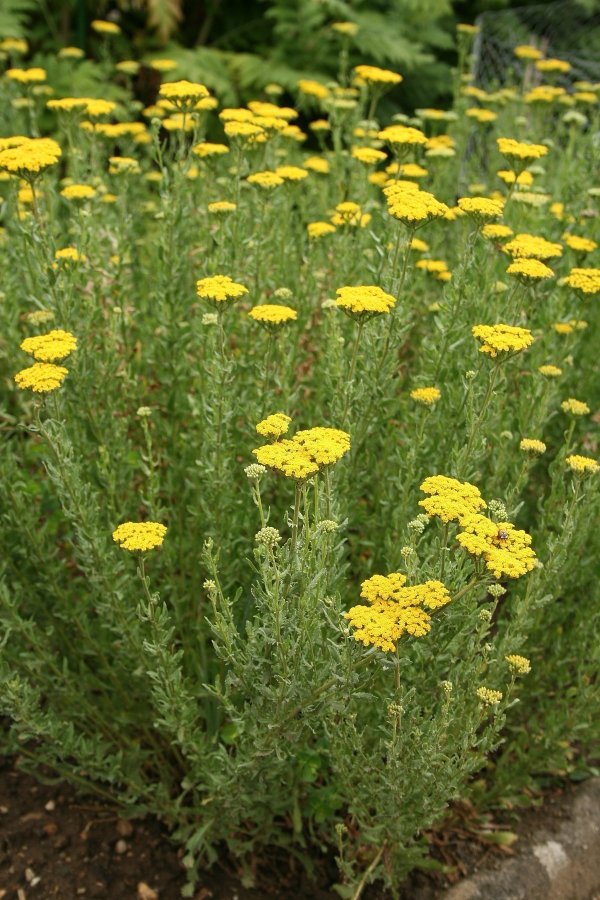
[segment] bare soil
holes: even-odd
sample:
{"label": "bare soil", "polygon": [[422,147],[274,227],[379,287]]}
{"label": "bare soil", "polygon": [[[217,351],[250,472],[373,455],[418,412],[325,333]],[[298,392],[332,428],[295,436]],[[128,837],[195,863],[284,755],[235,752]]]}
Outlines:
{"label": "bare soil", "polygon": [[[109,898],[113,900],[179,900],[185,878],[180,851],[170,842],[162,824],[152,819],[128,821],[119,818],[115,810],[95,800],[80,796],[67,784],[43,784],[16,768],[13,760],[0,758],[0,900],[76,900],[80,898]],[[536,808],[481,817],[467,805],[457,805],[440,828],[426,834],[432,857],[445,871],[414,872],[401,891],[401,900],[437,900],[449,886],[476,870],[499,864],[505,856],[518,851],[519,844],[535,831],[536,824],[551,827],[552,820],[561,821],[567,814],[570,785],[547,791],[542,808]],[[333,858],[316,860],[317,883],[310,882],[300,868],[275,854],[259,865],[256,889],[243,888],[232,863],[216,866],[201,876],[194,900],[339,900],[339,895],[330,889],[337,877]],[[519,839],[509,847],[495,843],[494,832],[507,830],[517,833]],[[363,900],[385,900],[389,895],[373,886],[362,893]]]}

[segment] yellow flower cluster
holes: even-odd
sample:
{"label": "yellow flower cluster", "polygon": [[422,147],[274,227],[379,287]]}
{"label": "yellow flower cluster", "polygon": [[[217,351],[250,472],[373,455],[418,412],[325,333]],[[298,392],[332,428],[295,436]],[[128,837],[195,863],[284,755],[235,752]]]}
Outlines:
{"label": "yellow flower cluster", "polygon": [[562,369],[554,365],[550,364],[545,364],[538,367],[538,371],[545,377],[559,377],[562,373]]}
{"label": "yellow flower cluster", "polygon": [[569,274],[564,280],[565,284],[580,291],[585,294],[595,294],[600,292],[600,269],[596,268],[573,268]]}
{"label": "yellow flower cluster", "polygon": [[440,475],[434,475],[425,479],[420,486],[421,491],[429,496],[418,502],[428,515],[439,517],[443,522],[460,521],[465,517],[476,513],[480,510],[485,509],[487,505],[477,487],[467,482],[463,482],[451,477]]}
{"label": "yellow flower cluster", "polygon": [[569,72],[571,68],[570,63],[564,60],[550,58],[542,60],[535,61],[535,68],[542,73],[551,73],[556,72],[565,74]]}
{"label": "yellow flower cluster", "polygon": [[525,284],[531,284],[548,278],[553,277],[554,273],[552,269],[539,260],[534,258],[518,258],[509,265],[507,269],[507,274],[513,275]]}
{"label": "yellow flower cluster", "polygon": [[309,239],[314,240],[318,239],[327,235],[335,233],[336,227],[331,223],[323,221],[318,221],[314,222],[308,223],[307,227],[307,231]]}
{"label": "yellow flower cluster", "polygon": [[513,525],[507,522],[497,523],[478,513],[474,514],[462,517],[460,523],[461,529],[457,536],[458,543],[469,553],[477,557],[482,557],[488,570],[498,579],[502,577],[518,578],[526,574],[536,566],[536,556],[531,547],[531,537],[527,532],[515,529]]}
{"label": "yellow flower cluster", "polygon": [[533,183],[533,177],[532,173],[526,170],[518,174],[511,170],[498,170],[496,174],[505,184],[512,185],[516,183],[519,186],[531,186]]}
{"label": "yellow flower cluster", "polygon": [[371,221],[371,215],[367,213],[363,213],[360,205],[353,201],[344,201],[336,205],[334,214],[331,217],[331,221],[334,226],[339,227],[347,226],[364,228]]}
{"label": "yellow flower cluster", "polygon": [[[588,253],[594,251],[598,246],[597,242],[583,237],[571,234],[564,234],[563,239],[568,247],[578,253]],[[600,274],[600,270],[596,271]]]}
{"label": "yellow flower cluster", "polygon": [[369,65],[359,65],[354,68],[359,83],[363,83],[379,85],[394,85],[398,84],[403,80],[401,75],[390,70],[384,69]]}
{"label": "yellow flower cluster", "polygon": [[251,318],[260,324],[268,330],[277,330],[279,326],[297,319],[297,312],[289,306],[274,304],[265,304],[252,308],[248,314]]}
{"label": "yellow flower cluster", "polygon": [[87,258],[74,247],[68,247],[57,249],[54,255],[57,262],[78,262],[83,261]]}
{"label": "yellow flower cluster", "polygon": [[311,96],[317,99],[322,100],[326,99],[329,95],[329,89],[324,85],[316,80],[306,79],[301,79],[297,85],[299,91],[307,96]]}
{"label": "yellow flower cluster", "polygon": [[477,689],[476,693],[477,695],[484,705],[489,706],[496,705],[501,701],[503,696],[502,692],[482,686]]}
{"label": "yellow flower cluster", "polygon": [[0,169],[17,176],[30,180],[38,176],[49,167],[57,163],[62,153],[59,143],[49,138],[28,138],[16,137],[0,140]]}
{"label": "yellow flower cluster", "polygon": [[276,167],[275,174],[285,181],[297,182],[305,179],[309,173],[306,169],[298,166],[288,165],[284,165]]}
{"label": "yellow flower cluster", "polygon": [[291,439],[286,439],[252,450],[259,463],[297,480],[302,480],[316,474],[324,467],[337,462],[350,448],[350,439],[347,433],[337,429],[321,427],[298,431]]}
{"label": "yellow flower cluster", "polygon": [[159,87],[159,95],[170,102],[176,108],[182,110],[190,110],[200,100],[209,96],[209,92],[205,85],[184,80],[164,83]]}
{"label": "yellow flower cluster", "polygon": [[483,227],[482,231],[482,235],[487,238],[495,240],[500,240],[510,236],[513,234],[512,230],[509,226],[501,224],[488,224]]}
{"label": "yellow flower cluster", "polygon": [[15,68],[10,68],[5,72],[5,76],[9,79],[23,84],[40,83],[46,80],[47,74],[44,68],[34,67],[29,69]]}
{"label": "yellow flower cluster", "polygon": [[391,295],[383,291],[380,287],[373,285],[365,285],[363,286],[350,286],[338,288],[337,293],[336,306],[340,308],[352,316],[360,319],[369,318],[376,315],[389,313],[396,303],[396,299]]}
{"label": "yellow flower cluster", "polygon": [[540,60],[543,55],[540,50],[530,45],[518,45],[514,50],[514,55],[518,58],[524,60],[533,61]]}
{"label": "yellow flower cluster", "polygon": [[68,200],[80,200],[93,199],[97,194],[96,189],[90,185],[82,184],[72,184],[67,186],[60,191],[61,196]]}
{"label": "yellow flower cluster", "polygon": [[525,102],[530,104],[537,103],[552,103],[566,96],[565,88],[548,85],[540,85],[527,92],[524,96]]}
{"label": "yellow flower cluster", "polygon": [[427,137],[418,129],[403,125],[391,125],[378,132],[378,138],[389,143],[394,149],[399,148],[423,145],[427,143]]}
{"label": "yellow flower cluster", "polygon": [[[85,114],[93,118],[111,114],[117,108],[116,103],[102,99],[85,97],[67,97],[48,100],[46,106],[51,110],[58,112]],[[99,124],[88,127],[92,123],[83,123],[84,130],[91,130],[109,137],[117,137],[145,130],[143,123],[118,123],[114,125]]]}
{"label": "yellow flower cluster", "polygon": [[407,578],[404,574],[396,572],[386,576],[376,575],[362,583],[361,596],[369,602],[370,606],[360,605],[353,607],[344,615],[354,630],[354,638],[366,646],[375,646],[384,651],[395,651],[398,640],[406,633],[419,638],[431,630],[431,617],[425,609],[434,610],[445,605],[452,599],[447,589],[441,581],[428,581],[424,583],[410,586],[406,585]]}
{"label": "yellow flower cluster", "polygon": [[472,327],[472,335],[483,343],[479,350],[495,359],[499,353],[517,352],[527,348],[533,343],[534,338],[529,330],[518,326],[512,326],[500,323],[495,325],[478,325]]}
{"label": "yellow flower cluster", "polygon": [[476,219],[478,222],[486,222],[500,217],[503,213],[503,202],[483,197],[465,197],[458,200],[458,206],[460,210]]}
{"label": "yellow flower cluster", "polygon": [[432,406],[440,399],[441,395],[439,388],[433,386],[413,389],[410,394],[411,398],[417,402],[426,406]]}
{"label": "yellow flower cluster", "polygon": [[121,33],[119,25],[111,21],[96,19],[91,21],[91,28],[99,34],[108,35],[117,35]]}
{"label": "yellow flower cluster", "polygon": [[218,156],[226,154],[230,151],[227,145],[220,143],[216,143],[204,141],[193,146],[192,151],[194,154],[200,158],[204,158],[212,156]]}
{"label": "yellow flower cluster", "polygon": [[267,170],[250,174],[247,179],[248,183],[268,189],[277,187],[283,184],[284,180],[282,176],[273,171]]}
{"label": "yellow flower cluster", "polygon": [[573,471],[578,474],[595,474],[600,471],[600,466],[595,459],[581,455],[575,454],[566,457],[565,462],[571,469]]}
{"label": "yellow flower cluster", "polygon": [[411,184],[410,188],[397,183],[384,189],[387,199],[389,213],[408,227],[414,229],[434,219],[446,216],[449,210],[445,204],[439,201],[430,193],[421,190],[416,186]]}
{"label": "yellow flower cluster", "polygon": [[587,404],[574,398],[569,398],[561,403],[561,409],[566,413],[576,416],[582,416],[590,413],[590,409]]}
{"label": "yellow flower cluster", "polygon": [[263,437],[271,439],[278,439],[288,432],[292,418],[282,413],[276,413],[269,416],[265,419],[259,422],[256,426],[256,432]]}
{"label": "yellow flower cluster", "polygon": [[516,654],[511,654],[504,657],[511,670],[516,674],[522,675],[527,674],[531,671],[531,664],[529,659],[523,656]]}
{"label": "yellow flower cluster", "polygon": [[546,239],[526,233],[519,233],[510,241],[503,245],[503,250],[514,258],[531,258],[542,260],[561,256],[563,251],[561,244],[548,241]]}
{"label": "yellow flower cluster", "polygon": [[77,339],[72,333],[62,330],[53,330],[46,334],[30,337],[23,340],[19,347],[39,362],[55,362],[65,359],[77,346]]}
{"label": "yellow flower cluster", "polygon": [[237,207],[235,203],[231,201],[214,201],[206,205],[208,212],[212,214],[226,214],[235,211]]}
{"label": "yellow flower cluster", "polygon": [[147,521],[142,523],[126,522],[117,527],[112,534],[113,539],[123,549],[133,552],[145,552],[160,547],[163,543],[167,530],[166,526],[152,521]]}
{"label": "yellow flower cluster", "polygon": [[548,147],[544,145],[527,143],[507,138],[498,138],[497,143],[499,151],[502,155],[509,159],[528,160],[533,160],[538,159],[544,156],[548,153]]}
{"label": "yellow flower cluster", "polygon": [[545,453],[547,448],[545,443],[540,440],[536,439],[523,438],[520,442],[520,449],[525,452],[539,455]]}
{"label": "yellow flower cluster", "polygon": [[214,304],[218,305],[227,301],[233,301],[248,293],[248,289],[243,285],[234,281],[230,276],[222,275],[215,275],[201,279],[196,282],[196,293],[200,298],[205,299]]}
{"label": "yellow flower cluster", "polygon": [[366,165],[374,165],[385,160],[387,158],[387,154],[383,151],[370,147],[361,146],[357,147],[353,147],[351,153],[352,157],[358,161]]}
{"label": "yellow flower cluster", "polygon": [[47,393],[57,389],[61,385],[69,371],[64,367],[49,363],[38,362],[29,367],[18,372],[14,377],[15,382],[20,389],[29,389],[36,393]]}

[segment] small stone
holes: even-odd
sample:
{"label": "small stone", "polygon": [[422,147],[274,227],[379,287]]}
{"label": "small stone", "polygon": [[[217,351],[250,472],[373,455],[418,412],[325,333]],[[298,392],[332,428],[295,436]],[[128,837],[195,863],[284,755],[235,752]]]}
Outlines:
{"label": "small stone", "polygon": [[35,874],[34,870],[29,867],[27,867],[24,874],[25,878],[28,883],[31,883],[34,878],[35,878]]}
{"label": "small stone", "polygon": [[[0,805],[0,814],[4,815],[8,813],[9,811],[9,807],[4,805]],[[6,892],[5,890],[3,895],[0,895],[0,900],[2,900],[2,896],[6,896]]]}
{"label": "small stone", "polygon": [[58,825],[54,822],[49,822],[43,826],[43,831],[47,836],[51,836],[55,835],[58,831]]}
{"label": "small stone", "polygon": [[128,837],[132,835],[134,830],[133,825],[128,821],[119,819],[117,823],[116,829],[118,834],[122,837]]}
{"label": "small stone", "polygon": [[41,881],[41,877],[40,876],[36,876],[30,881],[30,886],[33,887],[37,886]]}
{"label": "small stone", "polygon": [[76,893],[81,896],[86,894],[86,889],[85,887],[81,887],[77,889]]}
{"label": "small stone", "polygon": [[125,840],[121,840],[117,841],[115,845],[115,852],[120,855],[122,855],[126,853],[128,849],[128,845]]}
{"label": "small stone", "polygon": [[138,900],[158,900],[159,896],[157,892],[144,882],[139,882],[137,888],[137,896]]}
{"label": "small stone", "polygon": [[0,889],[0,900],[3,900],[7,895],[7,891],[3,889]]}
{"label": "small stone", "polygon": [[46,811],[51,812],[55,810],[56,806],[55,800],[51,800],[46,803],[44,807]]}

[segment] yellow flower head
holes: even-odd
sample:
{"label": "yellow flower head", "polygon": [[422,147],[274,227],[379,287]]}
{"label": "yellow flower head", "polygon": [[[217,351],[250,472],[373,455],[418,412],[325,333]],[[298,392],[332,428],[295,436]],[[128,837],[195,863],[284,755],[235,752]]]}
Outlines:
{"label": "yellow flower head", "polygon": [[530,45],[520,45],[514,48],[514,53],[517,58],[524,60],[533,61],[540,60],[543,55],[540,50]]}
{"label": "yellow flower head", "polygon": [[561,244],[548,241],[546,239],[525,233],[519,233],[509,242],[503,245],[503,250],[514,258],[520,259],[523,258],[527,259],[531,258],[540,260],[544,260],[561,256],[563,251]]}
{"label": "yellow flower head", "polygon": [[515,353],[527,348],[533,343],[534,338],[529,330],[518,326],[513,326],[500,323],[494,325],[479,325],[473,326],[472,331],[473,336],[482,342],[480,351],[495,359],[499,353]]}
{"label": "yellow flower head", "polygon": [[562,375],[562,369],[554,365],[550,364],[546,364],[538,367],[538,371],[545,377],[553,378]]}
{"label": "yellow flower head", "polygon": [[524,438],[520,442],[520,448],[522,451],[536,455],[540,455],[546,452],[546,444],[540,440]]}
{"label": "yellow flower head", "polygon": [[243,285],[234,281],[230,276],[222,275],[215,275],[201,279],[196,282],[196,291],[198,296],[216,305],[229,301],[234,301],[248,293],[248,289]]}
{"label": "yellow flower head", "polygon": [[292,421],[290,417],[282,413],[276,413],[269,416],[265,419],[259,422],[256,426],[256,432],[263,437],[276,440],[288,432],[290,423]]}
{"label": "yellow flower head", "polygon": [[596,460],[592,458],[575,454],[566,457],[565,462],[573,472],[580,475],[595,474],[600,471],[600,466]]}
{"label": "yellow flower head", "polygon": [[[596,268],[573,268],[569,274],[564,280],[565,284],[585,294],[595,294],[600,292],[600,269]],[[0,154],[0,167],[1,161],[2,154]]]}
{"label": "yellow flower head", "polygon": [[466,197],[458,199],[458,206],[460,210],[471,216],[477,221],[484,223],[501,217],[503,213],[503,202],[482,197]]}
{"label": "yellow flower head", "polygon": [[481,702],[486,706],[490,706],[497,705],[502,700],[503,696],[501,691],[494,690],[484,686],[477,688],[476,693]]}
{"label": "yellow flower head", "polygon": [[55,362],[65,359],[77,346],[77,339],[72,333],[62,330],[54,330],[44,335],[40,335],[24,339],[20,346],[22,350],[41,362]]}
{"label": "yellow flower head", "polygon": [[425,610],[435,610],[447,604],[452,599],[447,589],[441,581],[428,581],[424,583],[410,586],[406,585],[407,577],[401,573],[395,572],[386,576],[376,575],[362,583],[361,597],[368,601],[369,606],[357,605],[344,614],[354,631],[354,638],[366,646],[375,646],[384,651],[395,651],[398,640],[406,633],[416,637],[424,636],[431,630],[431,615]]}
{"label": "yellow flower head", "polygon": [[525,284],[535,283],[542,280],[553,277],[554,273],[552,269],[539,260],[534,258],[518,258],[507,267],[507,273],[516,277]]}
{"label": "yellow flower head", "polygon": [[417,146],[422,145],[427,143],[427,137],[418,129],[403,125],[392,125],[380,131],[378,134],[379,139],[387,142],[394,148]]}
{"label": "yellow flower head", "polygon": [[498,170],[496,174],[505,184],[510,185],[516,184],[519,186],[531,187],[533,183],[533,174],[526,170],[517,175],[513,170]]}
{"label": "yellow flower head", "polygon": [[512,230],[509,226],[501,224],[488,224],[483,227],[482,232],[484,237],[494,240],[500,240],[510,236],[513,234]]}
{"label": "yellow flower head", "polygon": [[272,444],[262,446],[252,451],[258,463],[274,470],[288,477],[301,481],[314,475],[319,471],[319,466],[303,449],[300,445],[292,440],[284,439]]}
{"label": "yellow flower head", "polygon": [[547,58],[549,59],[539,60],[535,62],[535,68],[542,73],[551,73],[556,72],[565,74],[569,72],[572,66],[567,61],[553,58]]}
{"label": "yellow flower head", "polygon": [[370,318],[375,315],[389,313],[396,303],[396,299],[391,295],[383,291],[380,287],[373,285],[338,287],[337,292],[336,306],[343,310],[353,317],[360,318]]}
{"label": "yellow flower head", "polygon": [[452,521],[460,521],[466,516],[476,513],[487,506],[477,487],[467,482],[463,482],[451,477],[436,474],[425,479],[420,486],[421,491],[428,496],[423,500],[419,501],[419,505],[431,516],[436,516],[446,523]]}
{"label": "yellow flower head", "polygon": [[509,159],[528,160],[533,160],[538,159],[544,156],[548,153],[548,147],[544,145],[524,143],[513,139],[505,138],[498,138],[497,143],[499,151],[502,155]]}
{"label": "yellow flower head", "polygon": [[281,185],[284,183],[284,178],[275,172],[266,170],[249,175],[247,179],[248,183],[267,189],[272,189]]}
{"label": "yellow flower head", "polygon": [[341,35],[348,37],[352,37],[357,35],[360,27],[355,22],[347,21],[339,21],[331,23],[331,29]]}
{"label": "yellow flower head", "polygon": [[96,19],[91,22],[91,27],[96,33],[104,35],[117,35],[121,33],[120,27],[115,22],[100,19]]}
{"label": "yellow flower head", "polygon": [[598,246],[597,242],[583,237],[567,233],[562,237],[568,247],[578,253],[588,253],[594,251]]}
{"label": "yellow flower head", "polygon": [[39,67],[29,68],[30,69],[10,68],[5,72],[5,76],[9,79],[23,84],[40,83],[46,80],[47,74],[45,70]]}
{"label": "yellow flower head", "polygon": [[309,172],[305,169],[297,166],[287,165],[283,165],[276,168],[275,173],[277,175],[285,181],[289,181],[296,182],[304,180],[308,176]]}
{"label": "yellow flower head", "polygon": [[307,79],[301,79],[297,85],[298,89],[303,95],[314,97],[319,100],[325,100],[329,95],[329,89],[324,85],[318,81]]}
{"label": "yellow flower head", "polygon": [[315,222],[308,223],[307,230],[309,239],[313,240],[318,239],[327,235],[335,233],[336,228],[332,223],[321,221],[317,221]]}
{"label": "yellow flower head", "polygon": [[129,551],[142,553],[162,546],[167,530],[166,526],[152,521],[140,522],[142,523],[126,522],[117,527],[112,534],[113,539],[121,548]]}
{"label": "yellow flower head", "polygon": [[368,65],[359,65],[354,68],[357,78],[358,83],[363,83],[375,85],[397,85],[403,80],[401,75],[392,71]]}
{"label": "yellow flower head", "polygon": [[249,311],[248,315],[251,318],[269,331],[276,331],[283,325],[297,319],[297,312],[289,306],[274,304],[264,304],[255,307]]}
{"label": "yellow flower head", "polygon": [[64,367],[49,363],[38,362],[29,367],[18,372],[14,377],[15,382],[20,389],[29,389],[36,393],[47,393],[56,389],[61,386],[64,379],[69,371]]}
{"label": "yellow flower head", "polygon": [[345,431],[327,427],[315,427],[310,429],[298,431],[291,440],[298,446],[320,467],[330,465],[336,462],[350,450],[350,436]]}
{"label": "yellow flower head", "polygon": [[62,153],[60,146],[57,142],[49,138],[32,138],[15,138],[3,139],[8,143],[0,142],[0,170],[6,171],[10,174],[24,178],[29,181],[43,173],[49,167],[57,163]]}
{"label": "yellow flower head", "polygon": [[421,388],[417,388],[411,391],[410,395],[412,399],[419,403],[429,407],[434,405],[441,397],[441,391],[436,387],[423,387]]}
{"label": "yellow flower head", "polygon": [[109,174],[117,175],[131,173],[136,174],[140,172],[140,168],[138,160],[132,157],[120,156],[111,156],[109,159]]}
{"label": "yellow flower head", "polygon": [[319,156],[312,156],[304,159],[304,168],[323,175],[329,174],[330,170],[330,165],[327,159]]}
{"label": "yellow flower head", "polygon": [[204,141],[193,146],[192,152],[200,158],[204,158],[212,156],[217,156],[229,153],[229,148],[227,145],[220,143],[215,143]]}
{"label": "yellow flower head", "polygon": [[407,189],[397,183],[384,190],[387,197],[389,213],[394,217],[410,228],[416,228],[434,219],[446,216],[449,210],[447,206],[439,201],[430,193],[420,190],[415,186]]}
{"label": "yellow flower head", "polygon": [[531,536],[524,531],[515,529],[511,523],[506,522],[496,523],[477,512],[462,518],[460,522],[461,530],[456,538],[459,544],[469,553],[477,557],[482,557],[488,570],[498,579],[502,577],[517,578],[526,574],[536,566],[536,556],[531,547]]}
{"label": "yellow flower head", "polygon": [[208,212],[212,214],[226,214],[235,211],[237,207],[235,203],[230,201],[213,201],[207,205]]}
{"label": "yellow flower head", "polygon": [[383,161],[387,158],[387,154],[380,150],[374,148],[362,146],[352,147],[351,154],[353,158],[367,166],[375,165]]}
{"label": "yellow flower head", "polygon": [[171,102],[177,109],[184,110],[190,110],[199,100],[209,96],[209,92],[205,85],[184,80],[164,83],[159,87],[159,96]]}
{"label": "yellow flower head", "polygon": [[333,225],[339,227],[345,226],[360,227],[364,228],[369,222],[371,218],[370,214],[363,213],[361,207],[358,203],[351,201],[344,201],[336,205],[334,214],[332,215],[331,220]]}
{"label": "yellow flower head", "polygon": [[68,200],[82,200],[93,199],[97,194],[96,189],[90,185],[80,184],[72,184],[67,186],[60,191],[61,196]]}
{"label": "yellow flower head", "polygon": [[529,659],[523,656],[516,654],[512,654],[505,656],[506,663],[508,663],[509,667],[514,674],[522,675],[527,674],[531,671],[531,664]]}
{"label": "yellow flower head", "polygon": [[573,398],[569,398],[561,403],[561,409],[566,413],[575,416],[582,416],[590,413],[590,407],[585,403]]}

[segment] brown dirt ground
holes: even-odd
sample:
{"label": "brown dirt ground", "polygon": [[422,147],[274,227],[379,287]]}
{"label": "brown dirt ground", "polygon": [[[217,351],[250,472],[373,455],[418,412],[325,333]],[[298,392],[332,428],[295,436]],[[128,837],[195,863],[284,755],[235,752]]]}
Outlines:
{"label": "brown dirt ground", "polygon": [[[179,852],[170,842],[160,823],[151,819],[123,821],[111,807],[80,796],[68,785],[43,784],[14,767],[14,761],[0,758],[0,900],[76,900],[80,898],[109,898],[113,900],[178,900],[185,878]],[[427,834],[432,857],[449,868],[446,872],[414,872],[401,891],[400,900],[436,900],[449,885],[475,870],[499,864],[505,855],[518,851],[519,841],[511,848],[496,845],[484,833],[500,829],[514,831],[524,838],[542,821],[545,827],[564,818],[570,790],[569,785],[547,792],[543,807],[518,812],[504,812],[495,818],[478,816],[468,805],[457,805],[441,827]],[[329,887],[336,879],[335,865],[330,858],[319,865],[320,883],[312,884],[300,870],[291,868],[288,861],[271,856],[270,865],[259,870],[258,889],[243,889],[232,866],[215,867],[202,875],[194,900],[340,900]],[[363,900],[384,900],[388,895],[373,887],[364,891]]]}

